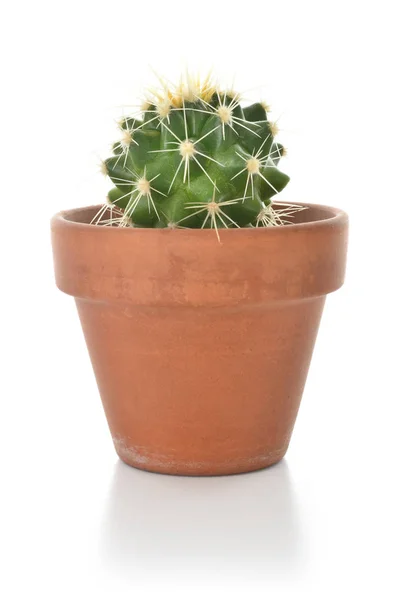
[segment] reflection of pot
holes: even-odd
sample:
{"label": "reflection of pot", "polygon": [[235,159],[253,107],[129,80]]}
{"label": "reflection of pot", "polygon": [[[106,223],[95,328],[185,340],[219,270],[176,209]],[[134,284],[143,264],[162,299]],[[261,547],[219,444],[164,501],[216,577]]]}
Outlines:
{"label": "reflection of pot", "polygon": [[210,566],[214,570],[234,570],[238,565],[242,571],[265,574],[303,570],[305,553],[295,498],[286,461],[272,468],[240,477],[206,478],[171,478],[160,475],[156,476],[130,469],[120,461],[116,466],[105,517],[101,542],[101,558],[108,567],[112,566],[128,577],[166,569],[178,572]]}
{"label": "reflection of pot", "polygon": [[211,230],[128,229],[88,225],[97,207],[68,211],[55,216],[52,222],[53,244],[57,285],[75,298],[109,425],[118,455],[128,464],[152,471],[182,474],[226,474],[255,470],[279,461],[287,450],[307,374],[326,294],[338,288],[343,282],[347,240],[347,217],[340,210],[310,204],[307,210],[296,213],[296,224],[282,227],[221,230],[221,245]]}

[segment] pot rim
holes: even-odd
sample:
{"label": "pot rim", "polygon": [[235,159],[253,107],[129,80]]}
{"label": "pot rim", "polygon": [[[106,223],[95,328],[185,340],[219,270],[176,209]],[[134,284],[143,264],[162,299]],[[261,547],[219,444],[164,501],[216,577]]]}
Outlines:
{"label": "pot rim", "polygon": [[[317,217],[313,219],[285,225],[272,227],[262,227],[218,228],[225,236],[249,234],[250,230],[256,235],[262,235],[254,232],[264,232],[264,235],[278,235],[289,230],[293,232],[308,229],[337,226],[348,222],[348,214],[341,209],[327,205],[298,202],[290,202],[291,205],[304,207],[308,210],[297,214],[301,216],[306,215],[310,208],[312,214],[317,213]],[[172,231],[174,235],[204,237],[216,233],[211,229],[189,228],[185,229],[141,227],[105,227],[79,220],[74,220],[74,216],[84,215],[98,210],[102,205],[91,205],[82,207],[58,211],[51,219],[52,223],[62,221],[64,226],[93,232],[97,230],[103,234],[107,231],[111,235],[117,235],[114,233],[119,231],[119,235],[131,235],[130,231],[150,232],[144,235],[169,235]],[[288,203],[275,202],[273,206],[281,206]]]}
{"label": "pot rim", "polygon": [[342,210],[322,205],[297,204],[309,208],[308,222],[300,222],[308,211],[298,212],[295,217],[300,221],[292,225],[273,227],[230,229],[220,229],[220,239],[218,244],[215,230],[189,229],[174,230],[170,229],[102,227],[88,223],[98,210],[96,206],[63,211],[54,216],[51,223],[53,250],[57,285],[64,291],[76,297],[112,302],[121,301],[144,306],[223,306],[308,298],[325,295],[341,286],[344,278],[347,246],[348,216]]}

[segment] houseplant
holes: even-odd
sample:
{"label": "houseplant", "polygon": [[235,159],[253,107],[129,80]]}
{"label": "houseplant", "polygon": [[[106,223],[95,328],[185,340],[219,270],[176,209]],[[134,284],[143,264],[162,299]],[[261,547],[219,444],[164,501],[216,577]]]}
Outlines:
{"label": "houseplant", "polygon": [[104,205],[62,212],[52,218],[52,238],[57,286],[63,291],[74,296],[117,454],[128,464],[151,471],[196,475],[240,473],[261,468],[279,461],[286,452],[297,413],[326,295],[341,286],[344,276],[347,241],[347,216],[340,210],[320,205],[280,204],[271,198],[284,188],[289,178],[277,168],[285,148],[275,141],[276,127],[268,120],[267,107],[260,102],[242,109],[237,93],[218,89],[209,78],[204,83],[188,78],[172,89],[165,83],[148,98],[141,116],[126,117],[120,122],[121,138],[113,147],[113,156],[103,162],[103,169],[114,185]]}

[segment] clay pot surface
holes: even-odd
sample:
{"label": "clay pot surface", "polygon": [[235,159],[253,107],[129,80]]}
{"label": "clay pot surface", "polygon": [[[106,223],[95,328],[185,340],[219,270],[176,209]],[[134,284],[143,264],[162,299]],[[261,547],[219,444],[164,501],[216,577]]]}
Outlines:
{"label": "clay pot surface", "polygon": [[134,229],[89,225],[99,206],[61,212],[52,218],[52,236],[56,281],[61,290],[74,296],[116,451],[122,460],[133,466],[152,471],[174,474],[207,475],[239,473],[263,468],[279,461],[287,450],[303,391],[326,295],[340,287],[344,279],[347,245],[348,219],[344,211],[320,205],[307,205],[308,209],[297,214],[294,225],[272,228],[252,228],[220,230],[221,244],[212,230]]}

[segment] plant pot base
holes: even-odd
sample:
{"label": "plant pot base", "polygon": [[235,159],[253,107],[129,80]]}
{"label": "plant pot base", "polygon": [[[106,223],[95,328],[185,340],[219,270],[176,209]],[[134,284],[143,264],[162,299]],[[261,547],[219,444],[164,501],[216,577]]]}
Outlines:
{"label": "plant pot base", "polygon": [[282,460],[286,453],[287,448],[277,450],[265,453],[261,455],[248,458],[227,460],[223,462],[216,461],[212,463],[192,460],[184,462],[165,455],[150,455],[136,449],[128,447],[119,441],[114,441],[117,454],[124,463],[130,466],[142,470],[162,474],[185,476],[212,476],[242,474],[263,469],[271,466]]}

